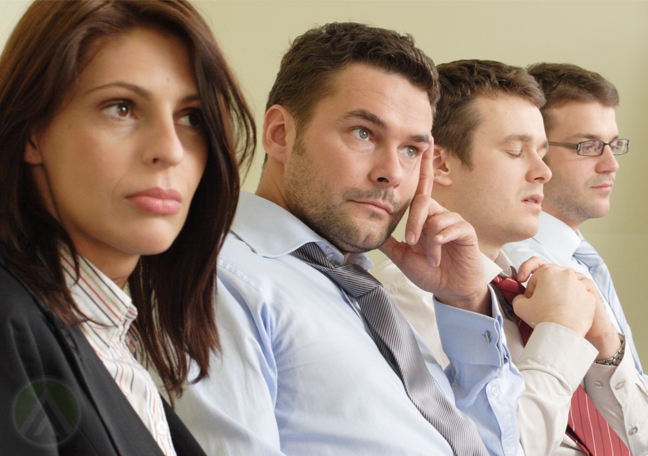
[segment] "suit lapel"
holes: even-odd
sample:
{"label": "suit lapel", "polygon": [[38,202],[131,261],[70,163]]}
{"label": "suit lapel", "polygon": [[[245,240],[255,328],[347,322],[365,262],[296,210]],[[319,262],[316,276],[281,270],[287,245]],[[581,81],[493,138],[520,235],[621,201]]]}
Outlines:
{"label": "suit lapel", "polygon": [[162,397],[163,404],[175,449],[178,456],[205,456],[205,453],[193,436],[167,402]]}
{"label": "suit lapel", "polygon": [[[12,274],[31,295],[50,323],[53,330],[59,334],[61,342],[61,348],[65,353],[71,368],[76,374],[79,386],[83,389],[96,411],[99,418],[103,423],[107,434],[113,444],[116,454],[121,455],[164,456],[159,446],[90,345],[86,338],[78,327],[66,327],[58,317],[36,296],[30,290],[20,278]],[[178,456],[205,456],[204,452],[193,436],[167,402],[162,398],[164,408],[175,449]],[[0,265],[5,266],[5,258],[0,253]]]}
{"label": "suit lapel", "polygon": [[78,327],[66,327],[42,302],[38,300],[49,319],[67,342],[65,349],[71,367],[76,373],[80,387],[83,388],[89,400],[93,405],[119,455],[130,455],[163,456],[161,449],[116,383],[90,345],[86,338]]}

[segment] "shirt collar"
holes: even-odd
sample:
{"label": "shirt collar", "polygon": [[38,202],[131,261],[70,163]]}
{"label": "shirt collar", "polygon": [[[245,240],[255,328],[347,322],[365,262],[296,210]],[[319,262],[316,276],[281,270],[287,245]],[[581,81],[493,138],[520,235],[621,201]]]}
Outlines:
{"label": "shirt collar", "polygon": [[495,261],[492,260],[482,253],[482,257],[484,264],[484,271],[486,282],[489,283],[498,275],[503,275],[507,277],[515,273],[515,269],[513,267],[511,262],[501,249]]}
{"label": "shirt collar", "polygon": [[121,339],[126,338],[131,325],[137,316],[137,310],[128,294],[86,259],[78,254],[79,264],[78,276],[75,269],[73,258],[67,250],[63,248],[59,250],[66,283],[74,300],[82,314],[94,323],[109,338],[119,337]]}
{"label": "shirt collar", "polygon": [[[237,237],[250,246],[255,253],[268,258],[275,258],[289,254],[305,244],[311,242],[315,242],[333,263],[341,264],[344,256],[336,247],[316,233],[291,213],[280,206],[266,199],[247,192],[241,192],[237,213],[233,222],[231,230]],[[346,263],[357,264],[367,270],[373,268],[373,263],[364,253],[360,254],[351,253]]]}
{"label": "shirt collar", "polygon": [[[498,276],[508,277],[517,273],[511,262],[501,249],[495,261],[482,254],[482,258],[484,262],[484,270],[486,281],[490,284],[495,277]],[[517,321],[510,302],[502,296],[499,290],[494,291],[500,296],[499,306],[492,306],[499,311],[508,319],[512,321]]]}
{"label": "shirt collar", "polygon": [[533,237],[536,241],[558,256],[564,258],[564,264],[567,264],[580,244],[583,238],[579,231],[575,231],[561,220],[545,212],[541,212],[539,219],[539,228],[538,233]]}

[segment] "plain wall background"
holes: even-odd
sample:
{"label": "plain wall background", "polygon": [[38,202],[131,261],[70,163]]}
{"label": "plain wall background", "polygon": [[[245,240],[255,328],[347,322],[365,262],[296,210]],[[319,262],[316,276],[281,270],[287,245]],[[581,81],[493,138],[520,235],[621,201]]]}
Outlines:
{"label": "plain wall background", "polygon": [[[621,105],[616,111],[620,135],[631,140],[630,153],[619,158],[620,167],[612,199],[612,209],[606,217],[584,223],[582,232],[604,257],[611,271],[642,359],[648,365],[648,313],[646,303],[648,260],[648,210],[644,199],[648,193],[646,146],[648,142],[648,92],[645,82],[648,70],[648,1],[284,1],[204,1],[193,2],[203,12],[240,80],[261,130],[266,98],[274,80],[281,57],[293,39],[311,27],[333,21],[356,21],[412,34],[420,47],[438,63],[468,58],[490,59],[521,66],[541,61],[573,63],[600,73],[614,83],[620,92]],[[29,3],[24,0],[0,0],[0,47],[4,43]],[[259,147],[255,166],[247,177],[244,188],[253,192],[258,181],[263,152]],[[370,254],[376,263],[384,257],[377,252]]]}

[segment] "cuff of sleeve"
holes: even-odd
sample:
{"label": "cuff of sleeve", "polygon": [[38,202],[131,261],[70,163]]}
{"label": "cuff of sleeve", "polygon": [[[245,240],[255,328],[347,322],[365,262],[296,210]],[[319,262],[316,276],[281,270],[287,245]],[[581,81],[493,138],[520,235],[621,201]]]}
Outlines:
{"label": "cuff of sleeve", "polygon": [[554,323],[545,322],[537,325],[527,343],[517,364],[519,370],[530,369],[544,371],[559,379],[567,385],[573,393],[591,367],[593,362],[599,353],[587,340],[568,328]]}
{"label": "cuff of sleeve", "polygon": [[[593,363],[585,377],[585,382],[584,386],[586,391],[590,397],[595,397],[602,402],[606,402],[606,399],[611,399],[610,405],[615,405],[617,401],[622,402],[627,399],[626,394],[629,389],[630,384],[636,380],[637,376],[636,368],[631,354],[626,353],[618,366],[609,366]],[[610,391],[614,394],[612,396],[608,395]]]}
{"label": "cuff of sleeve", "polygon": [[493,313],[496,318],[442,304],[434,298],[434,304],[440,336],[444,351],[449,358],[464,363],[478,365],[501,366],[505,360],[503,354],[507,352],[502,342],[502,325],[495,295],[489,287],[493,304]]}

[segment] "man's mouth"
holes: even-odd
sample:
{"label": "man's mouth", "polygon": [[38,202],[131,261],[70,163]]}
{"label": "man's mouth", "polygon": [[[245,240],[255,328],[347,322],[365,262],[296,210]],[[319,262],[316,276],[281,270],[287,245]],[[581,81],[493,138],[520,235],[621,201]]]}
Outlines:
{"label": "man's mouth", "polygon": [[392,215],[393,209],[391,205],[383,201],[377,200],[364,201],[360,200],[353,201],[368,207],[367,208],[375,212],[380,213],[384,215]]}
{"label": "man's mouth", "polygon": [[541,205],[543,199],[543,195],[534,194],[527,197],[523,199],[523,203],[524,202]]}

